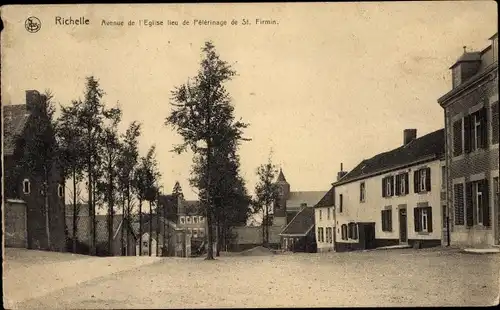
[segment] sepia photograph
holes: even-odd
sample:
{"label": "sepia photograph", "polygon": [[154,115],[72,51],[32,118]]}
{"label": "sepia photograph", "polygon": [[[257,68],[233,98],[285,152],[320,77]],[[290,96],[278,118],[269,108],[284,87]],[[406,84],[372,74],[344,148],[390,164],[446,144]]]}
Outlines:
{"label": "sepia photograph", "polygon": [[498,4],[494,1],[383,1],[372,2],[6,5],[1,7],[0,59],[2,168],[2,266],[3,308],[10,309],[174,309],[364,307],[476,307],[500,304],[499,104],[498,87]]}

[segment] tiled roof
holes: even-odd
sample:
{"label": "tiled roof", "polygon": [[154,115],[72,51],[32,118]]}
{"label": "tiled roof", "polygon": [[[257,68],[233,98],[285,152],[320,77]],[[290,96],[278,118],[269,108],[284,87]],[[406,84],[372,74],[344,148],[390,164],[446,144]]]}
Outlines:
{"label": "tiled roof", "polygon": [[462,54],[462,55],[455,63],[450,69],[454,67],[459,63],[463,62],[467,62],[480,61],[481,59],[481,53],[479,52],[466,52]]}
{"label": "tiled roof", "polygon": [[355,180],[370,176],[379,172],[397,168],[432,156],[434,158],[440,158],[444,155],[445,147],[445,141],[444,128],[423,136],[414,140],[408,144],[384,153],[382,153],[371,158],[363,161],[351,171],[333,185],[338,185],[348,183]]}
{"label": "tiled roof", "polygon": [[292,220],[283,230],[280,235],[306,235],[310,229],[314,226],[314,208],[306,207],[297,214]]}
{"label": "tiled roof", "polygon": [[333,206],[334,204],[334,187],[332,187],[323,197],[314,207],[326,207]]}
{"label": "tiled roof", "polygon": [[2,110],[4,125],[4,155],[7,156],[11,155],[14,153],[16,141],[17,137],[22,134],[29,116],[26,105],[22,104],[23,105],[3,105],[3,112]]}
{"label": "tiled roof", "polygon": [[293,191],[289,193],[289,196],[286,202],[286,206],[287,210],[300,210],[302,203],[306,203],[308,207],[312,207],[318,203],[327,191]]}
{"label": "tiled roof", "polygon": [[199,201],[195,200],[183,200],[184,211],[186,215],[197,215],[201,213],[201,207]]}
{"label": "tiled roof", "polygon": [[277,179],[277,182],[287,182],[285,177],[282,171],[282,169],[280,169],[279,175]]}

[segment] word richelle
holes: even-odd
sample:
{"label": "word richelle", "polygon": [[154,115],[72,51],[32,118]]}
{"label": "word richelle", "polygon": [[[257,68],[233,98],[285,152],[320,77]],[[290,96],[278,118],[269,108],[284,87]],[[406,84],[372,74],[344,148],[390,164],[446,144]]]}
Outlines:
{"label": "word richelle", "polygon": [[84,16],[76,18],[72,17],[67,18],[59,16],[56,16],[55,19],[55,24],[58,25],[88,25],[90,24],[90,20],[89,19],[84,17]]}

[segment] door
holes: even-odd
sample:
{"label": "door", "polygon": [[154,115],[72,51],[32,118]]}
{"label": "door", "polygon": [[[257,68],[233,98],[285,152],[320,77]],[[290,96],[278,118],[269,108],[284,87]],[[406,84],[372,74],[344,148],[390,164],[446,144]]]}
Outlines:
{"label": "door", "polygon": [[399,217],[400,243],[404,244],[408,242],[407,235],[407,215],[406,208],[399,208]]}
{"label": "door", "polygon": [[370,223],[367,223],[363,224],[363,232],[365,241],[365,249],[372,249],[376,247],[375,240],[375,224]]}

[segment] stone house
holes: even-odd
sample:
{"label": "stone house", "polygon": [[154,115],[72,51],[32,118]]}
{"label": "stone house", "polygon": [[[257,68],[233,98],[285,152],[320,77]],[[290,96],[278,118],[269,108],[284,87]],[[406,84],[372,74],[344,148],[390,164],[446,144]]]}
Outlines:
{"label": "stone house", "polygon": [[281,247],[284,251],[303,252],[316,252],[316,242],[314,226],[315,228],[315,211],[313,207],[305,207],[305,205],[286,226],[280,234],[281,238]]}
{"label": "stone house", "polygon": [[444,111],[446,139],[446,171],[448,178],[446,186],[446,201],[449,206],[448,215],[451,220],[451,244],[465,246],[488,246],[500,243],[500,219],[498,209],[499,183],[499,119],[498,96],[498,33],[490,38],[491,44],[480,51],[466,51],[465,46],[463,53],[450,68],[452,76],[452,89],[437,100]]}
{"label": "stone house", "polygon": [[315,212],[315,217],[314,215],[316,232],[315,236],[316,238],[317,252],[326,252],[335,251],[334,243],[335,237],[335,218],[334,195],[334,191],[333,186],[318,203],[314,206]]}
{"label": "stone house", "polygon": [[[2,105],[3,124],[4,128],[3,140],[4,184],[4,194],[6,199],[17,199],[26,202],[26,213],[27,247],[31,249],[38,249],[58,251],[64,251],[66,242],[64,212],[65,183],[57,162],[53,162],[52,169],[49,173],[47,188],[48,204],[48,211],[46,213],[43,176],[39,175],[34,175],[19,165],[24,151],[21,142],[28,134],[26,126],[37,107],[45,102],[44,96],[35,90],[27,90],[26,95],[26,104]],[[50,248],[47,232],[47,226],[50,237]]]}
{"label": "stone house", "polygon": [[417,138],[415,129],[406,129],[404,133],[404,141],[402,146],[363,161],[348,173],[341,171],[339,180],[332,184],[334,193],[336,232],[334,242],[336,251],[343,251],[367,249],[385,246],[400,245],[438,246],[447,241],[443,236],[443,224],[442,213],[445,208],[442,204],[443,185],[444,133],[442,129]]}

